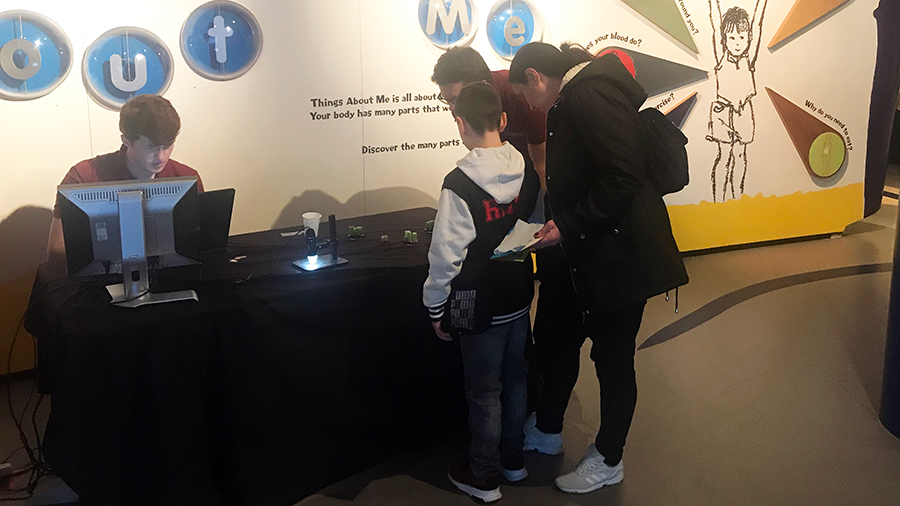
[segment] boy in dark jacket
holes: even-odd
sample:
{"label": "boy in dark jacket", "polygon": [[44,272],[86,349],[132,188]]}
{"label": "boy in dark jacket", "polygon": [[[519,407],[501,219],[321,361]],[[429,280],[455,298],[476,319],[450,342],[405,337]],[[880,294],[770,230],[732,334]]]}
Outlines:
{"label": "boy in dark jacket", "polygon": [[531,261],[521,262],[491,260],[494,251],[518,220],[530,220],[537,207],[539,181],[534,170],[526,170],[523,156],[507,142],[501,142],[499,134],[506,122],[498,95],[489,84],[479,82],[464,86],[456,101],[454,115],[463,142],[470,151],[445,178],[438,205],[429,255],[429,275],[423,289],[423,301],[430,313],[436,335],[447,342],[458,335],[463,360],[471,437],[470,461],[447,471],[451,482],[465,493],[487,502],[500,500],[499,473],[512,482],[527,477],[523,456],[523,429],[526,412],[526,365],[524,353],[533,289]]}

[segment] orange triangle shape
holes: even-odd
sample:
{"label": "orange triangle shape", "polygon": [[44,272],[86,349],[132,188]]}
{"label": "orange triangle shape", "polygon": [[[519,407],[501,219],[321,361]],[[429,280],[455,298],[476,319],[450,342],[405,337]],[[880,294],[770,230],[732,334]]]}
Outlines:
{"label": "orange triangle shape", "polygon": [[850,0],[796,0],[796,2],[788,13],[781,25],[776,32],[767,47],[770,49],[795,33],[819,19],[838,7],[848,2]]}

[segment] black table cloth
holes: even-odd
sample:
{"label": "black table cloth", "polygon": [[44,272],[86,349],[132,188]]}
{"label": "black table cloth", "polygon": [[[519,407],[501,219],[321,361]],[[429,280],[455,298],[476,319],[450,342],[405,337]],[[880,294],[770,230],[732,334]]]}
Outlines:
{"label": "black table cloth", "polygon": [[[83,504],[234,504],[273,505],[292,504],[320,488],[384,460],[410,446],[460,428],[466,422],[458,346],[435,338],[421,300],[430,236],[423,231],[426,220],[434,218],[434,209],[416,209],[339,221],[340,255],[350,261],[345,266],[313,272],[299,271],[290,262],[306,254],[302,236],[290,242],[276,230],[230,237],[228,248],[204,258],[203,268],[161,273],[157,286],[193,285],[200,299],[131,309],[109,306],[104,284],[116,281],[115,277],[88,280],[65,278],[59,266],[45,264],[38,269],[25,326],[38,340],[40,385],[53,399],[43,449],[50,466],[79,495]],[[404,229],[417,231],[421,243],[407,246],[402,240]],[[363,226],[364,238],[347,240],[348,225]]]}

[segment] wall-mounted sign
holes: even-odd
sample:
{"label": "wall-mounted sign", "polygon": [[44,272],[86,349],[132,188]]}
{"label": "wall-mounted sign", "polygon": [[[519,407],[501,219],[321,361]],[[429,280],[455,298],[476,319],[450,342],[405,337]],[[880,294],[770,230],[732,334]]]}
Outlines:
{"label": "wall-mounted sign", "polygon": [[146,30],[134,27],[120,27],[106,32],[90,45],[85,53],[82,66],[84,84],[91,97],[101,105],[113,110],[118,110],[132,96],[147,94],[162,94],[167,90],[173,79],[174,69],[171,53],[165,44],[160,38]]}
{"label": "wall-mounted sign", "polygon": [[72,46],[65,32],[53,21],[37,13],[19,10],[0,13],[0,98],[8,100],[30,100],[46,95],[52,91],[64,81],[72,66]]}
{"label": "wall-mounted sign", "polygon": [[473,0],[419,0],[418,17],[420,26],[424,34],[435,46],[444,49],[468,44],[476,34],[478,22],[477,10]]}
{"label": "wall-mounted sign", "polygon": [[544,25],[543,16],[537,7],[529,0],[499,0],[492,8],[487,19],[487,35],[491,45],[495,52],[504,59],[511,60],[515,55],[519,48],[528,43],[542,40]]}
{"label": "wall-mounted sign", "polygon": [[183,56],[191,69],[204,78],[223,81],[237,78],[247,72],[257,60],[262,50],[262,32],[256,19],[251,12],[239,4],[225,0],[217,0],[205,4],[197,8],[186,20],[181,31],[181,48]]}

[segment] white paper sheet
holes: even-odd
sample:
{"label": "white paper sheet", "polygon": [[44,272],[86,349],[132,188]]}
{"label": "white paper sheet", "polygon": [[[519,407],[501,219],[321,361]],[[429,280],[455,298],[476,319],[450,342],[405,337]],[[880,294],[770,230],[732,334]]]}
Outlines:
{"label": "white paper sheet", "polygon": [[496,258],[510,254],[517,253],[524,250],[539,241],[533,235],[542,228],[544,224],[533,224],[527,223],[519,219],[500,244],[494,251],[492,258]]}

